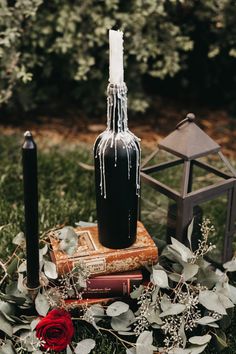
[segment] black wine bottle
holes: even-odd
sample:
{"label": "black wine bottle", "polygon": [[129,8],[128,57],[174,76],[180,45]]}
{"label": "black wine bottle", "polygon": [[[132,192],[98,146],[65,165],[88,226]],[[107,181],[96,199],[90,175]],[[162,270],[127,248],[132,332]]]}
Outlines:
{"label": "black wine bottle", "polygon": [[115,248],[119,249],[131,246],[136,241],[138,209],[140,185],[140,152],[139,139],[132,133],[128,130],[127,107],[127,89],[125,83],[118,85],[108,84],[107,111],[107,129],[97,137],[94,147],[95,175],[96,197],[97,215],[99,239],[102,245],[109,248]]}

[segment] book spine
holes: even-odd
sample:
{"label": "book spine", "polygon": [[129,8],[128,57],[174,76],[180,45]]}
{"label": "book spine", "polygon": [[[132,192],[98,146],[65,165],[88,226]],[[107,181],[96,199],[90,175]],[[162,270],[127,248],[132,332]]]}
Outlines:
{"label": "book spine", "polygon": [[105,279],[99,279],[99,276],[98,278],[90,279],[87,282],[87,287],[83,290],[82,295],[83,298],[94,298],[117,297],[122,297],[130,295],[131,292],[142,283],[142,278],[140,279],[122,279],[120,276],[119,279]]}
{"label": "book spine", "polygon": [[112,298],[108,297],[110,298],[106,298],[82,299],[69,299],[65,300],[65,304],[67,309],[72,309],[81,308],[97,304],[99,304],[104,305],[102,306],[108,305],[112,302],[120,299],[119,297],[115,298]]}
{"label": "book spine", "polygon": [[[147,247],[147,248],[131,250],[130,251],[124,250],[125,253],[119,254],[119,258],[114,256],[114,251],[110,254],[108,253],[102,257],[96,256],[83,257],[81,260],[88,269],[92,276],[103,274],[108,274],[112,273],[123,272],[139,269],[144,266],[149,265],[156,264],[158,257],[157,247]],[[62,260],[57,263],[57,270],[59,275],[61,275],[70,272],[77,264],[79,260]]]}
{"label": "book spine", "polygon": [[144,266],[149,265],[155,264],[157,261],[157,247],[146,247],[148,248],[129,250],[131,251],[124,250],[124,253],[120,254],[119,253],[119,257],[114,255],[114,253],[108,254],[103,258],[91,259],[92,263],[90,263],[90,260],[85,260],[85,263],[88,267],[91,274],[108,274],[113,273],[130,271],[139,269]]}

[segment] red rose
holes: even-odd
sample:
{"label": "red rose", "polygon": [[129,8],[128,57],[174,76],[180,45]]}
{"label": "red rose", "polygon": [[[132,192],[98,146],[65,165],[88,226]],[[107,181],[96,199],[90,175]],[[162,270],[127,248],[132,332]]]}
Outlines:
{"label": "red rose", "polygon": [[38,338],[44,342],[43,349],[47,350],[48,349],[56,351],[60,351],[64,350],[71,341],[74,333],[74,329],[70,314],[64,310],[58,309],[54,309],[48,313],[46,317],[42,318],[40,322],[36,325],[36,334],[37,338]]}

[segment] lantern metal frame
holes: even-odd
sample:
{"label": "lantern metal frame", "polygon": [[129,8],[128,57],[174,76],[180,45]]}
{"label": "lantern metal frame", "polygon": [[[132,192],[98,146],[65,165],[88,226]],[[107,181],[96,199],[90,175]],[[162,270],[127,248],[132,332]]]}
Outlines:
{"label": "lantern metal frame", "polygon": [[[220,146],[215,142],[194,123],[195,117],[192,113],[189,113],[186,118],[177,125],[175,131],[169,135],[158,144],[158,148],[144,161],[141,167],[141,181],[149,185],[162,194],[175,201],[177,205],[176,230],[176,238],[182,242],[187,244],[186,234],[186,230],[192,219],[194,207],[200,204],[214,199],[224,194],[227,194],[227,210],[222,261],[224,262],[228,260],[232,257],[233,249],[233,237],[236,230],[235,224],[236,218],[236,172],[230,163],[220,150]],[[155,172],[158,172],[183,164],[183,172],[180,193],[149,175]],[[210,172],[223,179],[211,185],[192,191],[193,177],[193,169],[195,165],[208,172]],[[207,163],[196,160],[197,158],[205,156],[216,152],[230,173],[226,173],[212,166]],[[149,166],[147,165],[158,153],[160,149],[168,152],[177,157],[175,160]]]}

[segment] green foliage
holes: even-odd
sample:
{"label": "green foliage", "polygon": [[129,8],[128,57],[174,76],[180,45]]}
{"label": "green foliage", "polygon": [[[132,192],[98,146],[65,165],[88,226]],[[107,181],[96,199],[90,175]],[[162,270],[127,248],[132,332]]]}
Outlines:
{"label": "green foliage", "polygon": [[[229,56],[236,57],[236,33],[233,25],[236,18],[234,1],[230,0],[187,1],[173,0],[154,1],[154,0],[124,2],[116,0],[73,2],[66,0],[47,1],[43,0],[18,0],[14,1],[0,0],[0,103],[9,103],[27,110],[31,110],[40,104],[59,101],[66,102],[75,102],[81,108],[97,112],[103,100],[108,74],[108,28],[121,28],[125,34],[125,77],[130,91],[129,100],[129,109],[143,112],[148,106],[148,99],[144,92],[142,80],[145,75],[162,79],[175,76],[178,72],[192,65],[190,61],[191,51],[196,50],[203,60],[210,58],[213,64],[217,57],[223,56],[225,64],[229,62]],[[218,80],[214,77],[208,77],[208,83]],[[181,77],[183,80],[187,72],[183,72]]]}
{"label": "green foliage", "polygon": [[[127,303],[127,299],[111,301],[109,305],[103,306],[99,304],[77,308],[65,302],[71,295],[71,286],[62,283],[57,274],[55,265],[50,260],[50,249],[48,245],[48,234],[40,239],[44,245],[40,250],[40,273],[43,284],[33,300],[23,282],[26,276],[26,263],[24,259],[19,259],[19,254],[25,253],[25,246],[20,235],[14,238],[14,243],[19,246],[10,259],[11,264],[15,259],[19,262],[14,273],[9,274],[6,267],[7,263],[1,262],[1,268],[5,274],[0,283],[0,329],[2,333],[1,352],[7,351],[25,353],[33,352],[42,353],[43,339],[49,346],[48,353],[54,353],[52,341],[56,341],[61,334],[50,332],[50,328],[57,328],[56,321],[59,315],[53,319],[48,317],[52,309],[63,309],[60,316],[65,316],[65,311],[71,312],[71,326],[75,328],[75,333],[68,343],[70,347],[65,352],[79,354],[100,353],[100,342],[103,348],[107,347],[106,336],[102,336],[101,343],[101,333],[112,335],[106,353],[122,352],[121,345],[126,349],[126,354],[134,353],[139,354],[153,354],[154,350],[160,350],[164,353],[183,354],[199,354],[204,352],[207,347],[211,347],[213,338],[219,347],[227,348],[227,340],[225,332],[231,323],[232,311],[236,303],[236,288],[229,283],[229,272],[236,269],[236,262],[235,258],[223,265],[226,271],[214,270],[212,265],[204,260],[203,256],[212,250],[213,246],[207,243],[209,234],[212,230],[207,220],[203,225],[203,239],[199,244],[199,248],[195,251],[173,238],[170,243],[160,255],[159,262],[150,269],[150,282],[135,289],[131,296],[133,301]],[[37,328],[38,322],[45,321],[38,316],[47,317],[41,339]],[[64,228],[58,231],[58,236],[64,240],[69,237],[68,230]],[[31,309],[33,301],[36,312],[31,311],[31,316],[25,315],[25,311]],[[71,272],[64,274],[63,279],[71,279]],[[78,330],[83,323],[86,330],[81,333]],[[190,247],[191,245],[192,225],[189,229]],[[206,283],[213,276],[215,281]],[[81,289],[78,297],[82,296],[84,290]],[[51,283],[52,278],[59,281]],[[49,338],[48,333],[52,333]]]}

